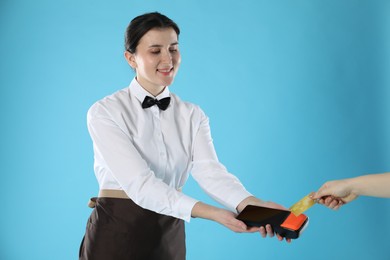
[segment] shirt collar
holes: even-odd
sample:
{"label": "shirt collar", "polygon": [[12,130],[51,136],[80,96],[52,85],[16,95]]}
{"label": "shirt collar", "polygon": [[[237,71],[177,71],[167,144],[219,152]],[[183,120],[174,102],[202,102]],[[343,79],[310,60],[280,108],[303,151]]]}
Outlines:
{"label": "shirt collar", "polygon": [[[131,91],[138,100],[142,103],[145,98],[145,96],[148,96],[153,97],[153,95],[151,94],[142,87],[135,78],[131,81],[131,82],[129,87]],[[171,96],[170,95],[170,92],[168,86],[166,86],[162,93],[155,97],[153,98],[160,99]]]}

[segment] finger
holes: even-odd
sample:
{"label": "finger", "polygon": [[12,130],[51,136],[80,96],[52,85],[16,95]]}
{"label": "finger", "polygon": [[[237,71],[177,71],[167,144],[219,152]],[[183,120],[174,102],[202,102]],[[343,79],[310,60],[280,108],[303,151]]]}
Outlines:
{"label": "finger", "polygon": [[322,205],[326,204],[325,203],[324,199],[322,198],[318,200],[318,203]]}
{"label": "finger", "polygon": [[247,231],[245,229],[245,231],[241,229],[241,228],[231,224],[224,224],[226,227],[233,231],[237,233],[242,233]]}
{"label": "finger", "polygon": [[335,208],[339,203],[339,201],[338,200],[334,200],[330,202],[329,207],[333,209],[335,209]]}
{"label": "finger", "polygon": [[265,238],[267,235],[265,228],[262,226],[259,228],[259,231],[262,237]]}
{"label": "finger", "polygon": [[283,237],[277,233],[276,232],[277,239],[280,241],[284,240],[283,239]]}
{"label": "finger", "polygon": [[334,210],[338,210],[342,205],[344,205],[343,201],[340,200],[336,206],[335,206]]}
{"label": "finger", "polygon": [[325,200],[325,205],[329,207],[329,206],[333,200],[333,198],[329,196],[329,198],[328,196]]}
{"label": "finger", "polygon": [[266,231],[269,237],[273,237],[274,236],[274,232],[270,224],[267,224],[266,227]]}
{"label": "finger", "polygon": [[310,198],[314,200],[318,199],[322,197],[320,191],[316,191],[318,192],[311,192],[309,195]]}
{"label": "finger", "polygon": [[242,232],[245,231],[247,231],[248,227],[247,226],[244,222],[237,219],[233,219],[235,220],[230,224]]}
{"label": "finger", "polygon": [[260,228],[258,227],[251,227],[247,228],[246,232],[250,233],[259,232],[260,230]]}

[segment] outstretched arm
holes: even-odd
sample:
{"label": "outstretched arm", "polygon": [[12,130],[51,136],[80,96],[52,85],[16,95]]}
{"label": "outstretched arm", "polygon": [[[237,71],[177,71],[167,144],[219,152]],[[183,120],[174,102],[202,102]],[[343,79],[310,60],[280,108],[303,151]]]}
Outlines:
{"label": "outstretched arm", "polygon": [[351,201],[355,199],[359,196],[390,197],[390,173],[383,173],[381,174],[374,174],[364,175],[352,178],[330,181],[326,182],[312,197],[314,199],[318,199],[320,203],[325,205],[333,209],[338,209],[342,205]]}

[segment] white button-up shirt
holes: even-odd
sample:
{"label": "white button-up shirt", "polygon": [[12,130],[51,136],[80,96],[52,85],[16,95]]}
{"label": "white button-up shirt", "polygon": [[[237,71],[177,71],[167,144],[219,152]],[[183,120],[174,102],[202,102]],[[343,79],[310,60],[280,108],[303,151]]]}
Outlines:
{"label": "white button-up shirt", "polygon": [[164,112],[155,105],[149,108],[143,109],[141,104],[146,95],[153,96],[140,86],[136,79],[133,79],[129,87],[121,90],[97,102],[89,109],[87,118],[88,128],[93,142],[94,152],[94,170],[100,189],[112,189],[123,190],[135,203],[143,208],[162,214],[171,216],[189,221],[191,217],[191,211],[197,200],[186,195],[180,191],[186,182],[190,173],[206,193],[219,203],[234,211],[239,203],[251,194],[247,191],[236,177],[227,172],[226,168],[218,161],[211,137],[208,118],[198,106],[183,101],[177,96],[169,91],[168,87],[156,98],[159,99],[170,96],[172,101]]}

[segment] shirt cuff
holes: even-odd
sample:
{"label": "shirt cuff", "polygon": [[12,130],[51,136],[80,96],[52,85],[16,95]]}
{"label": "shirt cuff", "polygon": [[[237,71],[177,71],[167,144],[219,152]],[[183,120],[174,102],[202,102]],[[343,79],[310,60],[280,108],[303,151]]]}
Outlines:
{"label": "shirt cuff", "polygon": [[178,206],[178,213],[179,215],[177,217],[189,223],[191,219],[191,215],[194,205],[199,201],[195,199],[183,194],[183,195]]}
{"label": "shirt cuff", "polygon": [[239,189],[241,190],[236,190],[231,192],[226,198],[225,202],[225,206],[230,210],[237,213],[237,206],[245,199],[253,195],[246,190],[244,188],[243,190]]}

